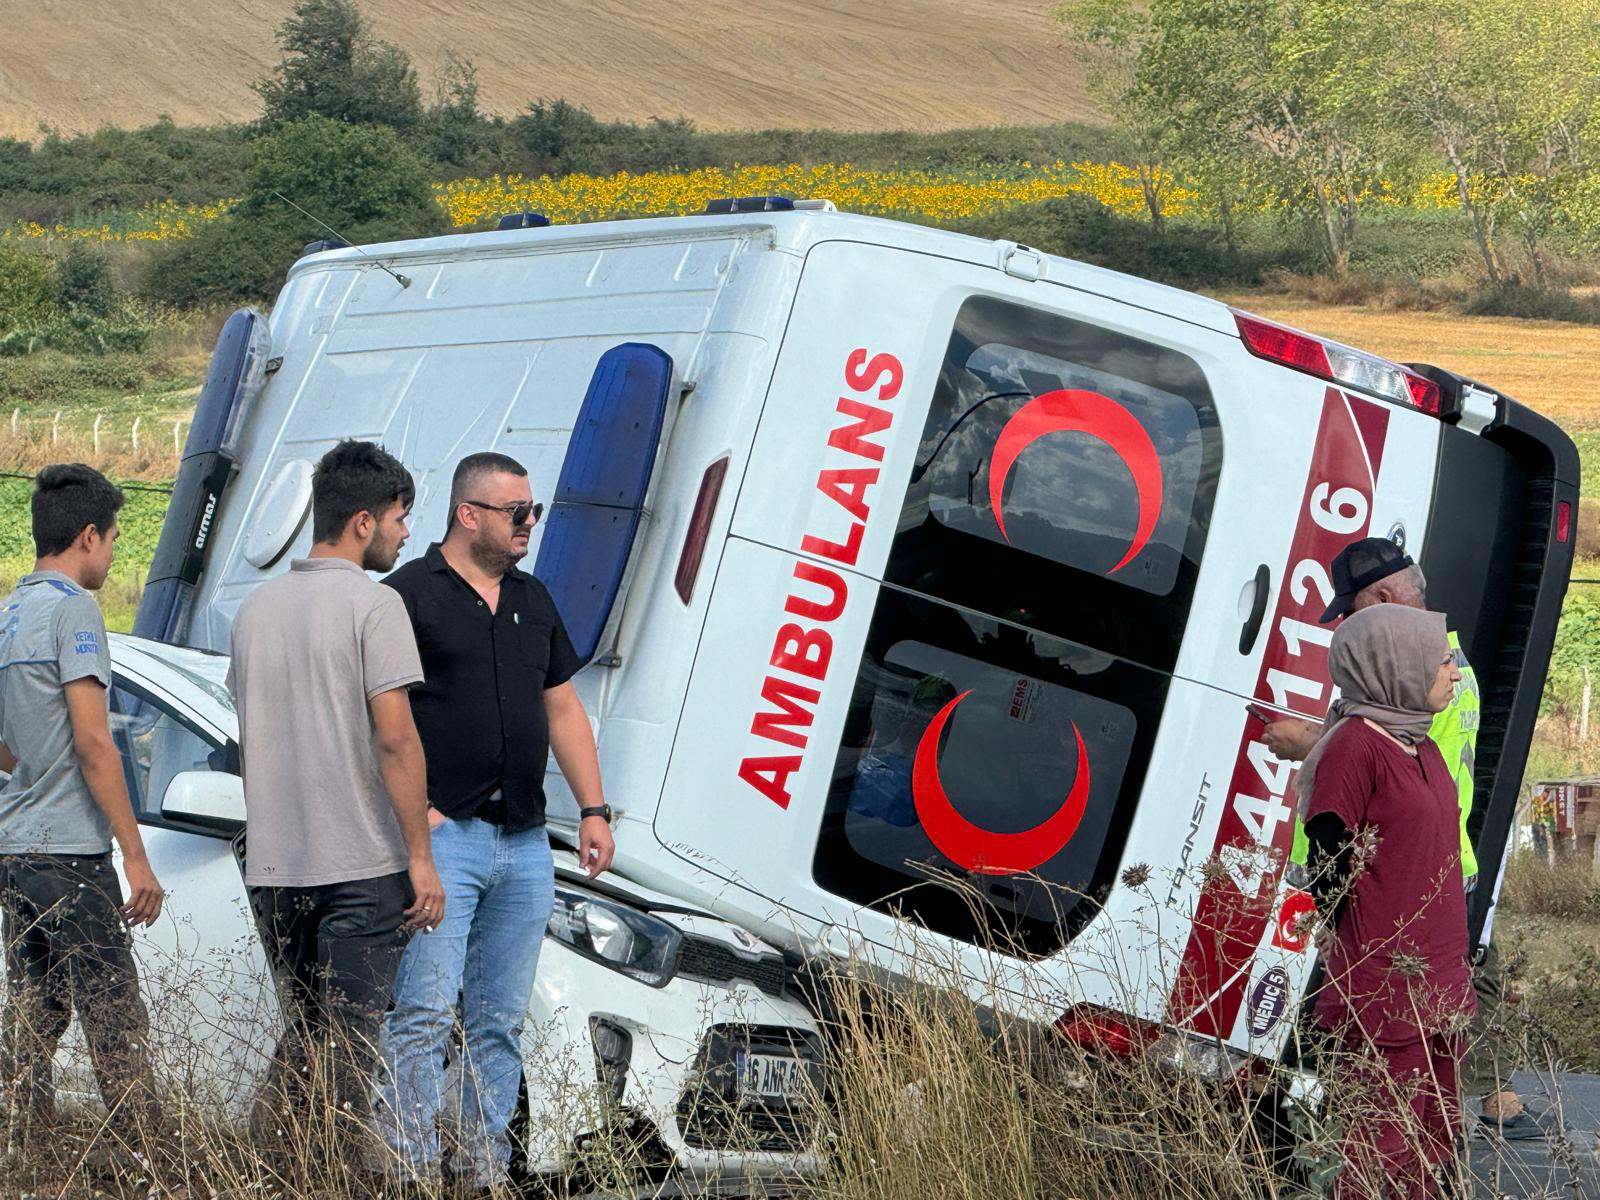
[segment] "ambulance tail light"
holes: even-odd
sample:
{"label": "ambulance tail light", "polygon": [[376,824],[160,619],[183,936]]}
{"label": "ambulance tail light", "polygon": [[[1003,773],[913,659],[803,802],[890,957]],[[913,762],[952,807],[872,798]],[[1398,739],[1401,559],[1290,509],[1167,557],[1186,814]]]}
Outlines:
{"label": "ambulance tail light", "polygon": [[1160,1034],[1157,1028],[1147,1023],[1095,1005],[1079,1005],[1070,1009],[1055,1022],[1055,1030],[1073,1044],[1089,1052],[1115,1058],[1128,1060],[1142,1056],[1158,1039]]}
{"label": "ambulance tail light", "polygon": [[1267,1061],[1242,1052],[1213,1037],[1203,1037],[1173,1028],[1164,1028],[1094,1005],[1074,1006],[1055,1022],[1055,1029],[1070,1042],[1091,1054],[1131,1062],[1139,1060],[1166,1074],[1199,1079],[1217,1083],[1244,1078],[1253,1078],[1270,1069]]}
{"label": "ambulance tail light", "polygon": [[703,558],[712,522],[730,459],[726,455],[711,464],[705,471],[692,513],[675,575],[675,590],[685,605],[690,603]]}
{"label": "ambulance tail light", "polygon": [[1234,309],[1237,327],[1247,349],[1256,356],[1330,381],[1346,385],[1435,416],[1441,413],[1442,393],[1438,383],[1388,360]]}

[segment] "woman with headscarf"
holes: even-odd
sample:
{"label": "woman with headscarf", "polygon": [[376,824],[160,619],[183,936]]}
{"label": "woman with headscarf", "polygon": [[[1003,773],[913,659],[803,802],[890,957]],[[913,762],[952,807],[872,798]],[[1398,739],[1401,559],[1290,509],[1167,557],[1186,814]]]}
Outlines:
{"label": "woman with headscarf", "polygon": [[1468,963],[1466,910],[1461,871],[1458,797],[1453,778],[1428,733],[1433,716],[1447,705],[1458,678],[1442,614],[1385,603],[1357,612],[1342,622],[1330,645],[1330,674],[1341,693],[1298,777],[1301,814],[1311,846],[1312,888],[1322,922],[1333,930],[1324,950],[1325,982],[1315,1004],[1316,1020],[1341,1050],[1350,1076],[1335,1100],[1344,1111],[1346,1166],[1338,1188],[1339,1197],[1387,1196],[1424,1197],[1433,1193],[1433,1169],[1452,1161],[1459,1118],[1458,1068],[1464,1027],[1474,1005]]}

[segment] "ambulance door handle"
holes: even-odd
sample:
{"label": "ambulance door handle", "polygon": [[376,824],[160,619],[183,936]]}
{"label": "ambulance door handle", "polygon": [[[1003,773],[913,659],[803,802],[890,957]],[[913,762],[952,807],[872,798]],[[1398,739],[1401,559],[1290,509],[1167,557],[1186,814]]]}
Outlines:
{"label": "ambulance door handle", "polygon": [[1253,598],[1250,612],[1241,629],[1238,646],[1240,655],[1248,655],[1253,648],[1264,619],[1270,590],[1270,569],[1266,563],[1258,565],[1255,573]]}

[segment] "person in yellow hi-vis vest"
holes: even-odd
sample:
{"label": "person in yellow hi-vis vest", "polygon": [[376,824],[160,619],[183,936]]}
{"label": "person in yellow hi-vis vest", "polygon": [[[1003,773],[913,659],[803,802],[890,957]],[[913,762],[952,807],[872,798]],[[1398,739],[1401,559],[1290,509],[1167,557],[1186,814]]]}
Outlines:
{"label": "person in yellow hi-vis vest", "polygon": [[[1481,1097],[1481,1122],[1503,1138],[1518,1140],[1543,1138],[1548,1135],[1547,1116],[1530,1111],[1508,1083],[1513,1064],[1496,1060],[1494,1038],[1488,1034],[1504,998],[1504,980],[1497,951],[1486,928],[1484,943],[1475,948],[1472,963],[1478,1009],[1462,1071],[1462,1095]],[[1348,545],[1329,565],[1335,594],[1321,619],[1325,624],[1372,605],[1390,603],[1425,609],[1425,581],[1422,571],[1398,545],[1384,538],[1366,538]],[[1460,802],[1461,862],[1468,893],[1478,884],[1479,866],[1466,828],[1473,801],[1475,753],[1481,706],[1478,684],[1454,631],[1448,635],[1461,676],[1450,705],[1436,716],[1428,733],[1455,777]],[[1302,761],[1322,731],[1320,723],[1290,717],[1268,724],[1261,737],[1268,750],[1281,760]],[[1303,868],[1309,846],[1297,819],[1291,861]]]}

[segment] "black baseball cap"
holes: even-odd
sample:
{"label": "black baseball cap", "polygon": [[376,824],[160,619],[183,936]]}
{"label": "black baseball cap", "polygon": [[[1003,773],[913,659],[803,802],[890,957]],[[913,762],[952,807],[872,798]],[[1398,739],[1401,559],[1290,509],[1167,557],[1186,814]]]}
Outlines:
{"label": "black baseball cap", "polygon": [[1395,542],[1379,537],[1368,537],[1347,545],[1330,563],[1330,573],[1336,594],[1318,621],[1325,624],[1349,613],[1357,594],[1367,587],[1414,565],[1413,559]]}

